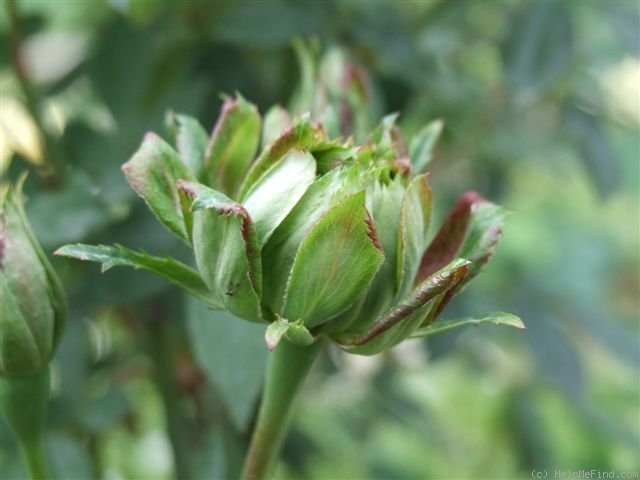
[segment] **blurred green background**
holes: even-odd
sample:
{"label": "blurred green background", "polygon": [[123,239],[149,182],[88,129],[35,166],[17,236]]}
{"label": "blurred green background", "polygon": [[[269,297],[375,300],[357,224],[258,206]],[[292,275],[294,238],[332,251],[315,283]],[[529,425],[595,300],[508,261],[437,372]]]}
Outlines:
{"label": "blurred green background", "polygon": [[[491,327],[473,328],[423,341],[409,341],[383,356],[364,358],[329,350],[315,367],[303,393],[278,472],[283,479],[531,478],[532,470],[640,471],[640,3],[634,0],[512,1],[248,1],[224,2],[152,0],[72,1],[3,0],[0,21],[1,168],[6,182],[29,169],[27,213],[47,253],[68,242],[117,243],[190,260],[184,248],[160,227],[126,183],[120,169],[149,129],[165,135],[164,118],[168,109],[195,115],[210,130],[221,106],[220,94],[238,91],[264,111],[274,103],[288,105],[302,74],[291,40],[307,39],[323,53],[339,47],[350,60],[369,72],[368,104],[370,119],[398,110],[402,129],[409,136],[434,118],[444,119],[444,131],[429,168],[438,220],[460,194],[471,188],[512,211],[496,259],[449,310],[449,317],[491,310],[513,311],[525,320],[526,332]],[[101,275],[96,266],[55,259],[69,294],[71,317],[53,365],[54,379],[47,447],[56,479],[147,479],[236,477],[255,410],[266,355],[261,328],[215,313],[148,274],[117,269]],[[6,425],[0,424],[0,478],[11,480],[25,477]]]}

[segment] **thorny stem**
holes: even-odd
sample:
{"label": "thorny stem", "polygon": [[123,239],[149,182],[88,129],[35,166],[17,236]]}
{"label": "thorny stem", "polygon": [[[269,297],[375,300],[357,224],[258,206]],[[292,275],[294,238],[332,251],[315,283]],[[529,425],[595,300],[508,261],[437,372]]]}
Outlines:
{"label": "thorny stem", "polygon": [[42,173],[43,178],[48,186],[55,187],[61,184],[63,180],[64,163],[61,151],[55,139],[48,133],[42,116],[38,98],[30,81],[21,56],[21,48],[23,37],[22,24],[16,0],[5,0],[6,8],[9,20],[10,29],[9,33],[10,57],[12,68],[16,76],[25,101],[25,105],[36,127],[39,142],[42,148],[43,158],[46,168]]}
{"label": "thorny stem", "polygon": [[266,478],[274,461],[278,454],[287,429],[295,398],[298,391],[305,379],[322,345],[322,341],[318,340],[310,346],[296,346],[287,341],[281,342],[269,358],[262,400],[260,407],[249,450],[246,457],[242,476],[242,480],[262,480]]}

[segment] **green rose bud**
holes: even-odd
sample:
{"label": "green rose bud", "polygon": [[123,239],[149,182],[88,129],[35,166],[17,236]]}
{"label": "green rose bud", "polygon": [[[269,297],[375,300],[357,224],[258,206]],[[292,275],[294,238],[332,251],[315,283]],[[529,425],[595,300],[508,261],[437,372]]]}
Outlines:
{"label": "green rose bud", "polygon": [[16,188],[8,188],[2,193],[0,211],[0,286],[2,294],[0,325],[0,374],[8,376],[34,375],[46,368],[53,355],[61,334],[66,315],[65,297],[59,281],[52,267],[37,241],[27,221],[22,204],[20,182]]}
{"label": "green rose bud", "polygon": [[66,316],[66,301],[62,287],[52,267],[37,241],[29,225],[22,205],[21,190],[24,176],[14,188],[5,188],[0,195],[0,283],[1,295],[0,338],[0,408],[18,441],[31,478],[49,478],[42,448],[49,389],[49,363],[59,342]]}
{"label": "green rose bud", "polygon": [[[352,353],[373,354],[391,347],[410,336],[431,334],[432,324],[450,300],[477,273],[493,253],[500,236],[503,217],[501,209],[473,193],[462,196],[431,243],[428,236],[431,214],[431,191],[425,174],[415,173],[415,165],[423,165],[433,142],[422,141],[415,160],[395,123],[396,115],[386,116],[362,146],[355,147],[351,140],[331,139],[321,124],[312,122],[308,114],[291,119],[280,108],[272,109],[264,123],[263,150],[254,161],[249,158],[259,139],[257,110],[240,97],[226,100],[203,159],[192,159],[194,151],[203,151],[202,129],[182,116],[177,124],[178,151],[154,135],[148,135],[141,148],[123,168],[129,182],[166,226],[193,247],[197,272],[186,266],[117,247],[66,246],[58,253],[102,262],[105,267],[122,264],[149,269],[173,281],[217,308],[224,308],[240,318],[269,324],[265,337],[271,350],[282,340],[306,346],[322,335]],[[500,313],[483,316],[488,322],[513,324]],[[199,138],[199,148],[186,148],[185,138]],[[274,133],[279,125],[285,127],[278,136]]]}

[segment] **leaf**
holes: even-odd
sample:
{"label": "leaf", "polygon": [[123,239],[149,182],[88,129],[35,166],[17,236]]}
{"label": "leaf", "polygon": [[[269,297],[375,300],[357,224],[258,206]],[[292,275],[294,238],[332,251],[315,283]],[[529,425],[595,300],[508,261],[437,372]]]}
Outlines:
{"label": "leaf", "polygon": [[227,98],[223,105],[205,154],[205,177],[209,185],[233,198],[250,167],[260,139],[260,131],[261,121],[256,107],[237,94],[237,98]]}
{"label": "leaf", "polygon": [[420,281],[458,257],[466,258],[474,264],[469,271],[468,280],[476,275],[493,254],[501,235],[504,216],[503,210],[485,199],[475,192],[468,192],[458,199],[423,255],[416,279],[416,283]]}
{"label": "leaf", "polygon": [[385,258],[371,219],[364,205],[365,191],[349,196],[330,210],[311,231],[301,243],[296,255],[287,285],[281,317],[295,320],[302,319],[304,325],[308,328],[324,323],[343,311],[356,301],[370,284]]}
{"label": "leaf", "polygon": [[196,182],[179,182],[180,190],[193,200],[193,243],[197,266],[206,284],[223,302],[228,310],[233,314],[252,321],[261,321],[260,298],[262,291],[262,264],[256,232],[251,218],[246,209],[223,194]]}
{"label": "leaf", "polygon": [[177,188],[177,182],[180,178],[189,180],[194,177],[186,165],[182,163],[178,154],[169,144],[153,133],[148,133],[139,149],[129,161],[121,167],[130,185],[145,201],[158,220],[181,239],[190,244],[190,229],[186,228],[191,222],[190,213],[184,209]]}
{"label": "leaf", "polygon": [[81,244],[74,244],[61,247],[53,254],[60,256],[95,262],[102,264],[102,273],[115,266],[126,266],[149,271],[166,279],[185,290],[197,298],[205,302],[214,308],[222,308],[221,302],[215,298],[209,290],[198,273],[189,267],[169,257],[164,258],[152,256],[143,252],[136,252],[119,245],[113,246],[97,246]]}
{"label": "leaf", "polygon": [[239,430],[246,431],[255,409],[263,379],[268,351],[265,347],[263,336],[264,326],[253,324],[238,318],[227,312],[211,312],[205,304],[194,299],[188,299],[186,309],[187,325],[196,360],[222,398],[233,422]]}
{"label": "leaf", "polygon": [[425,280],[419,285],[401,302],[389,310],[385,315],[374,322],[366,331],[340,333],[334,337],[340,347],[352,353],[368,355],[378,353],[393,346],[411,335],[415,329],[419,327],[439,296],[456,287],[464,278],[470,265],[469,261],[462,259],[457,259]]}
{"label": "leaf", "polygon": [[169,121],[175,132],[176,146],[181,160],[196,177],[201,179],[204,165],[204,158],[208,143],[208,135],[198,120],[188,115],[178,114],[171,113]]}
{"label": "leaf", "polygon": [[597,117],[572,105],[566,113],[568,125],[573,136],[574,147],[578,152],[581,159],[592,178],[601,196],[605,198],[613,192],[620,182],[621,172],[621,162],[605,133]]}
{"label": "leaf", "polygon": [[525,329],[526,327],[520,318],[512,314],[503,312],[492,312],[479,315],[457,319],[449,320],[440,320],[425,327],[419,329],[412,334],[410,338],[419,338],[437,334],[461,327],[468,326],[477,326],[485,324],[500,325],[509,326],[520,329]]}
{"label": "leaf", "polygon": [[253,186],[247,194],[247,198],[243,203],[254,223],[260,248],[265,244],[273,232],[289,213],[300,199],[314,180],[316,175],[316,163],[313,156],[308,152],[297,150],[292,150],[266,172]]}
{"label": "leaf", "polygon": [[417,173],[422,172],[431,160],[433,149],[442,131],[444,124],[442,120],[438,119],[429,123],[412,138],[409,150],[409,155],[413,171]]}
{"label": "leaf", "polygon": [[525,5],[510,23],[510,28],[503,41],[502,54],[505,65],[506,80],[512,90],[525,92],[538,91],[552,84],[571,64],[573,53],[572,31],[569,14],[564,3],[544,0],[536,0]]}

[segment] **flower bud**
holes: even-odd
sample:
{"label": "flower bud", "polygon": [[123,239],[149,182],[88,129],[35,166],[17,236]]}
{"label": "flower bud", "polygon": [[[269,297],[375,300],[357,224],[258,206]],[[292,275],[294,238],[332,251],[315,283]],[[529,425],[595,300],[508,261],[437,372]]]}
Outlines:
{"label": "flower bud", "polygon": [[33,375],[45,369],[52,357],[61,334],[66,315],[66,306],[64,294],[58,278],[36,239],[27,221],[22,205],[21,180],[15,188],[8,187],[1,193],[0,220],[0,280],[1,298],[0,337],[0,374],[8,376]]}

